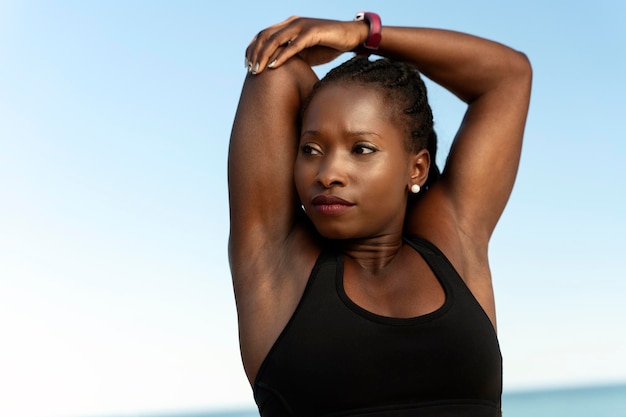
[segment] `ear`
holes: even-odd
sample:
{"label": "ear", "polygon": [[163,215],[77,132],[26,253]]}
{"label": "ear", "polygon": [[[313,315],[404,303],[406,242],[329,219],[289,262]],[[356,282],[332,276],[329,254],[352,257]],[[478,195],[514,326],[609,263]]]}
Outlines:
{"label": "ear", "polygon": [[410,179],[408,185],[409,190],[414,184],[421,186],[419,187],[423,186],[427,179],[431,162],[429,152],[425,149],[423,149],[418,152],[410,155]]}

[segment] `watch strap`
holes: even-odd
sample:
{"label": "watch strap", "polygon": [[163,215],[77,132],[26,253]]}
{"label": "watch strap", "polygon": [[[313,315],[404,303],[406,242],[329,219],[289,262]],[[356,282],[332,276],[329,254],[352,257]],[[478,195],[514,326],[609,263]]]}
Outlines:
{"label": "watch strap", "polygon": [[372,53],[376,52],[382,38],[382,26],[380,17],[378,14],[371,12],[360,12],[356,14],[354,21],[359,21],[363,20],[369,24],[369,30],[368,37],[364,43],[355,49],[356,55],[361,55],[368,56]]}

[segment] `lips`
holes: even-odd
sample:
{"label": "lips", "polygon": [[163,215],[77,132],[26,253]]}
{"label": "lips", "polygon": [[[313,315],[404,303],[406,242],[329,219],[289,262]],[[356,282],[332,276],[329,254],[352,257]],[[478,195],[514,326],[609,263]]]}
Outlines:
{"label": "lips", "polygon": [[339,197],[330,195],[319,195],[314,197],[312,201],[312,205],[343,205],[350,206],[355,205]]}
{"label": "lips", "polygon": [[313,208],[322,214],[329,215],[337,215],[341,214],[352,207],[354,204],[339,197],[330,195],[319,195],[313,198],[312,202]]}

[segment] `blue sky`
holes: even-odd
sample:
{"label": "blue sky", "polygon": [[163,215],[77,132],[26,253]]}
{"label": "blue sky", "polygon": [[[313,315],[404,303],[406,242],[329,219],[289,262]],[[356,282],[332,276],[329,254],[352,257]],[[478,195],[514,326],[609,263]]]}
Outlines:
{"label": "blue sky", "polygon": [[[230,129],[244,76],[244,48],[258,30],[292,15],[350,19],[360,9],[379,12],[384,24],[437,27],[464,31],[503,42],[528,54],[534,67],[534,87],[520,171],[514,193],[493,238],[490,254],[497,300],[500,339],[504,357],[505,390],[626,381],[626,284],[623,263],[626,227],[624,194],[626,63],[626,7],[620,1],[581,2],[397,1],[338,1],[253,3],[237,0],[217,4],[199,1],[0,1],[0,393],[0,414],[18,417],[77,416],[253,407],[253,400],[239,359],[235,311],[226,253],[228,227],[226,156]],[[462,116],[464,106],[448,93],[429,83],[443,158]]]}

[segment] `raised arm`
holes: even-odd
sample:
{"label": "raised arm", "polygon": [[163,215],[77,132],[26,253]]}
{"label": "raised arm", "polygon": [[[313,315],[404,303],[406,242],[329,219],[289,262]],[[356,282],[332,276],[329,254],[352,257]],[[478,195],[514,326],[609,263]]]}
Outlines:
{"label": "raised arm", "polygon": [[[514,183],[520,156],[522,139],[530,97],[531,69],[526,56],[501,44],[467,34],[445,30],[383,26],[379,54],[387,57],[411,62],[426,76],[449,90],[468,104],[467,112],[455,139],[440,181],[437,187],[451,209],[457,226],[473,239],[486,244],[506,204]],[[315,45],[327,46],[339,50],[348,51],[363,43],[369,34],[367,24],[363,22],[341,22],[310,19],[290,19],[287,24],[275,31],[269,41],[257,46],[253,57],[257,71],[279,67],[291,56]],[[277,51],[275,46],[289,41],[289,47]],[[407,221],[410,230],[413,218],[410,212]]]}
{"label": "raised arm", "polygon": [[256,76],[250,75],[246,77],[231,134],[228,164],[230,219],[229,255],[238,314],[241,350],[245,368],[251,383],[262,360],[295,308],[296,303],[306,281],[299,278],[297,271],[304,270],[292,253],[300,247],[292,242],[303,239],[293,239],[296,230],[298,201],[293,184],[293,171],[298,135],[298,115],[301,103],[317,79],[309,65],[302,60],[294,58],[280,69]]}
{"label": "raised arm", "polygon": [[411,61],[429,78],[451,91],[468,105],[463,121],[451,148],[439,185],[449,200],[455,213],[458,226],[478,242],[487,243],[509,198],[517,172],[530,96],[531,78],[531,67],[525,55],[501,44],[462,33],[432,29],[388,28],[383,34],[382,53],[387,56]]}
{"label": "raised arm", "polygon": [[[301,60],[293,59],[279,71],[274,71],[258,76],[247,75],[242,91],[231,134],[228,161],[228,173],[231,227],[229,249],[234,278],[247,274],[240,269],[251,264],[250,260],[262,261],[265,252],[284,243],[294,224],[297,205],[297,199],[293,183],[293,166],[297,149],[298,127],[298,114],[301,103],[317,79],[310,67]],[[239,258],[248,262],[238,262]]]}

